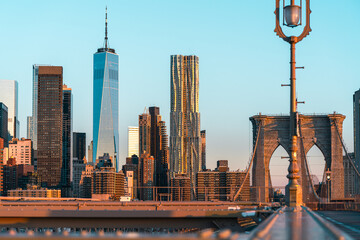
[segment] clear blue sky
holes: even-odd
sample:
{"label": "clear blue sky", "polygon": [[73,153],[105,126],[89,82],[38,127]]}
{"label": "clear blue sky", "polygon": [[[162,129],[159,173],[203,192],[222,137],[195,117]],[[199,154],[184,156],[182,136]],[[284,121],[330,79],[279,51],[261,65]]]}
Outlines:
{"label": "clear blue sky", "polygon": [[[207,130],[207,152],[208,166],[213,169],[218,159],[229,159],[231,169],[245,168],[250,154],[251,127],[248,118],[256,113],[271,114],[289,113],[289,88],[281,88],[280,84],[289,82],[289,45],[274,34],[274,13],[275,0],[250,1],[240,0],[189,0],[175,1],[167,0],[67,1],[50,1],[46,0],[18,1],[0,1],[0,79],[13,79],[19,82],[19,108],[22,136],[26,136],[26,116],[31,115],[32,65],[38,63],[64,66],[64,82],[73,89],[74,125],[72,130],[87,133],[88,143],[92,136],[92,54],[103,45],[104,29],[104,8],[108,6],[110,46],[116,49],[120,59],[120,164],[124,164],[127,150],[126,126],[137,125],[138,117],[146,107],[154,105],[159,106],[164,119],[169,124],[170,88],[170,54],[194,54],[200,57],[200,100],[201,128]],[[336,111],[347,116],[344,127],[344,138],[349,149],[353,150],[352,95],[360,86],[359,70],[360,40],[360,0],[339,1],[335,0],[321,1],[312,0],[311,26],[313,30],[307,38],[297,45],[297,64],[306,68],[298,71],[297,91],[299,100],[304,100],[307,104],[298,106],[301,113],[329,113]]]}

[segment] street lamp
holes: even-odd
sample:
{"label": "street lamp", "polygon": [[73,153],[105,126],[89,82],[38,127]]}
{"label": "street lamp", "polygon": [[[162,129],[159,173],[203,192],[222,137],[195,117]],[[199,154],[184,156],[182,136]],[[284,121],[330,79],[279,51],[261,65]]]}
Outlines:
{"label": "street lamp", "polygon": [[327,202],[330,202],[330,188],[331,174],[331,170],[330,172],[329,167],[326,172],[325,170],[326,177],[327,193]]}
{"label": "street lamp", "polygon": [[[280,0],[276,0],[276,8],[275,12],[276,18],[276,26],[274,30],[279,37],[290,44],[290,86],[290,153],[290,163],[288,169],[289,174],[287,176],[289,182],[285,189],[286,201],[286,205],[293,207],[302,205],[302,190],[298,180],[301,177],[298,175],[299,169],[297,162],[297,138],[299,137],[298,124],[298,118],[296,94],[296,75],[295,48],[295,44],[299,42],[309,34],[311,30],[310,25],[310,0],[304,0],[306,3],[306,24],[302,32],[299,36],[286,36],[283,31],[280,25]],[[303,0],[294,1],[296,0],[287,1],[287,0],[283,0],[283,25],[293,28],[302,25],[302,4]],[[297,1],[298,5],[295,5]]]}

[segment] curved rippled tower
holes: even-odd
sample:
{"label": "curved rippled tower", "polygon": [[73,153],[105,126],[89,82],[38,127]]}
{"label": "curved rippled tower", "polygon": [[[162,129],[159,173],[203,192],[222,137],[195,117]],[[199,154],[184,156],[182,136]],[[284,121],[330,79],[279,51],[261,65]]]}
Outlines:
{"label": "curved rippled tower", "polygon": [[93,160],[94,163],[107,152],[112,160],[113,166],[118,170],[117,158],[119,146],[119,133],[118,129],[119,123],[119,113],[118,111],[119,107],[118,92],[119,88],[118,69],[118,64],[119,58],[114,49],[108,48],[107,27],[107,14],[106,12],[105,29],[105,47],[99,49],[94,55],[93,61],[94,65],[93,70]]}

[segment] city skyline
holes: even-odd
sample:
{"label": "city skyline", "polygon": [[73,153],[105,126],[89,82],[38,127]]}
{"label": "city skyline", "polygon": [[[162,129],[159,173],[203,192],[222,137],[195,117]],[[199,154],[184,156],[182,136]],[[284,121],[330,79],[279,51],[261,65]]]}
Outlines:
{"label": "city skyline", "polygon": [[[169,89],[169,55],[174,54],[197,54],[200,58],[200,107],[202,128],[207,130],[207,151],[208,168],[214,168],[217,159],[228,159],[231,169],[244,169],[247,164],[250,151],[251,128],[248,118],[259,112],[266,114],[288,113],[287,97],[288,91],[280,88],[280,83],[288,83],[288,50],[282,42],[278,40],[272,31],[274,15],[269,9],[273,9],[273,3],[264,3],[264,7],[260,9],[263,27],[256,18],[251,26],[255,30],[249,31],[241,18],[255,15],[255,11],[245,12],[240,9],[257,9],[250,3],[238,3],[229,1],[238,12],[230,11],[233,15],[225,16],[225,6],[219,6],[214,3],[206,6],[207,14],[200,7],[202,2],[194,3],[194,9],[189,10],[188,14],[199,11],[204,20],[197,16],[198,24],[192,28],[181,27],[177,31],[193,33],[197,39],[188,40],[182,37],[177,40],[166,24],[160,24],[153,35],[145,31],[151,37],[146,40],[146,45],[152,43],[152,50],[145,49],[143,45],[135,49],[135,43],[139,44],[141,33],[131,29],[148,15],[142,16],[140,20],[129,19],[131,27],[124,27],[128,22],[124,21],[135,9],[136,3],[147,3],[138,0],[134,4],[122,2],[108,4],[109,8],[111,37],[110,45],[118,50],[120,57],[120,125],[120,165],[124,164],[126,155],[126,128],[136,124],[138,113],[146,106],[156,105],[162,109],[164,120],[169,123],[170,96]],[[298,64],[306,63],[304,71],[298,71],[299,100],[306,100],[306,105],[298,106],[301,113],[323,112],[330,113],[334,110],[347,116],[344,125],[344,137],[349,150],[353,151],[352,94],[360,88],[356,85],[356,57],[360,51],[358,46],[348,46],[340,43],[341,39],[352,32],[345,24],[348,20],[359,21],[350,17],[353,9],[341,9],[349,13],[337,22],[330,18],[336,11],[329,3],[327,13],[322,12],[319,3],[312,3],[313,14],[312,18],[313,30],[318,30],[311,33],[311,42],[307,39],[298,46]],[[89,7],[87,14],[80,14],[85,18],[70,28],[68,36],[76,30],[80,32],[73,36],[76,40],[77,46],[72,46],[75,51],[74,60],[70,60],[64,49],[75,43],[67,39],[61,44],[50,37],[41,41],[34,35],[19,48],[25,56],[16,67],[23,71],[15,72],[11,68],[12,59],[7,64],[3,59],[9,59],[10,53],[5,49],[1,66],[3,66],[1,79],[13,79],[19,82],[19,111],[21,126],[20,138],[26,136],[26,117],[31,115],[31,65],[38,63],[64,66],[64,81],[74,90],[74,131],[88,133],[88,143],[92,140],[91,121],[91,110],[91,88],[84,85],[91,85],[92,77],[91,54],[99,46],[103,32],[104,2]],[[344,25],[341,31],[344,36],[331,38],[324,42],[323,38],[331,34],[332,28],[338,28],[340,24]],[[81,3],[76,3],[68,13],[72,17],[64,22],[64,26],[72,19],[76,19]],[[163,51],[158,49],[163,47],[161,28],[170,31],[170,36],[164,40],[170,42]],[[27,31],[16,22],[22,19],[18,16],[10,26],[18,32]],[[147,65],[148,60],[139,58],[146,55],[153,55],[155,64]],[[83,34],[91,43],[81,45],[79,34]],[[155,18],[144,24],[148,27],[158,22],[160,18]],[[3,11],[1,19],[8,23],[9,13]],[[9,9],[15,5],[3,2],[1,9]],[[210,18],[219,9],[218,23]],[[176,3],[162,3],[166,9],[171,9]],[[201,31],[204,36],[196,35],[196,29],[206,24]],[[216,36],[207,25],[211,25],[222,37]],[[3,29],[11,35],[14,30],[5,25]],[[78,27],[94,30],[91,34],[87,34]],[[322,18],[328,17],[330,22],[324,27]],[[40,23],[46,26],[51,22],[57,24],[55,16],[52,21]],[[242,28],[247,29],[246,37],[234,32],[244,32]],[[147,90],[159,87],[155,95]],[[9,49],[15,49],[11,43],[6,43],[2,40],[3,45],[10,45]],[[29,47],[29,43],[34,44],[35,54]],[[319,55],[329,56],[336,60],[332,61]],[[20,8],[18,14],[29,15]],[[75,61],[80,64],[81,70],[76,66]],[[317,90],[321,87],[326,89],[321,92]],[[259,37],[255,41],[251,34]],[[135,73],[134,68],[143,69]],[[51,46],[58,50],[49,51]],[[358,7],[359,2],[351,1]],[[215,37],[207,41],[205,37]],[[267,39],[267,43],[263,43],[261,39]],[[64,3],[59,5],[60,9],[64,7]],[[160,16],[166,18],[167,12]],[[118,28],[126,31],[119,33]],[[47,8],[46,4],[39,9]],[[226,65],[220,62],[224,60]],[[38,5],[36,1],[34,8]],[[19,43],[20,38],[15,41]]]}

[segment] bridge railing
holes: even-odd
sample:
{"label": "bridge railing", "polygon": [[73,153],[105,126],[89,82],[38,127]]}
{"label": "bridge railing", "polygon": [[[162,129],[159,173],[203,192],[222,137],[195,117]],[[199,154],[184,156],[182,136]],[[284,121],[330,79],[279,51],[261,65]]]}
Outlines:
{"label": "bridge railing", "polygon": [[358,202],[338,202],[322,203],[315,202],[311,203],[307,203],[306,206],[307,206],[313,210],[328,211],[359,211],[360,213],[360,203]]}
{"label": "bridge railing", "polygon": [[[268,195],[266,199],[269,199],[269,202],[277,202],[284,203],[284,192],[285,186],[269,187],[249,186],[249,184],[245,184],[240,194],[234,199],[234,197],[238,190],[240,183],[229,187],[207,186],[200,186],[196,187],[184,186],[159,187],[155,186],[131,187],[127,187],[122,195],[118,195],[110,194],[108,200],[113,200],[117,201],[121,200],[126,201],[130,200],[134,201],[138,200],[143,201],[228,201],[255,202],[259,202],[260,200],[259,194],[267,193]],[[92,199],[96,199],[95,194]],[[195,190],[195,194],[193,194],[193,190]],[[121,198],[126,197],[128,198]]]}

